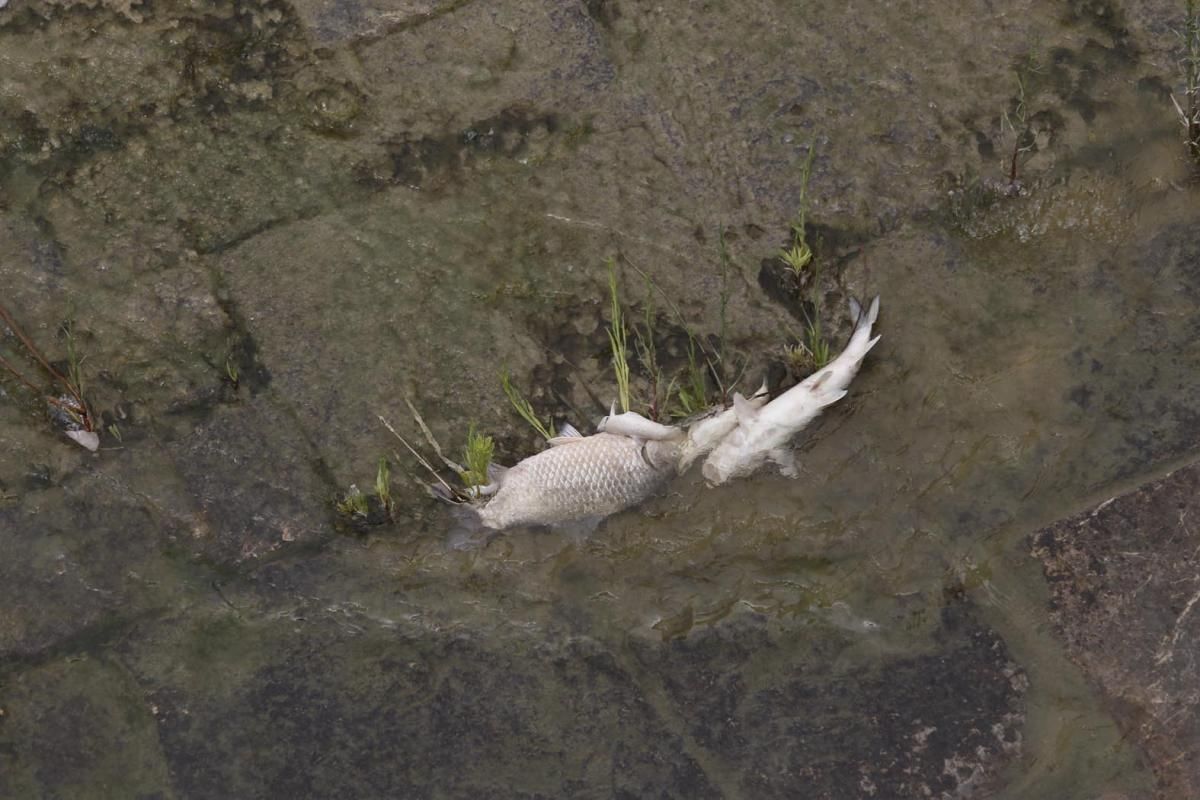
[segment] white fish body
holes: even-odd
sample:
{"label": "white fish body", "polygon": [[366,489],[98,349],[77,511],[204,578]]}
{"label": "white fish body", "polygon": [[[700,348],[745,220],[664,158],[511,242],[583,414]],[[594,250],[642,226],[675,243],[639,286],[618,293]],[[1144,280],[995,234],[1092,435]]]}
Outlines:
{"label": "white fish body", "polygon": [[878,314],[880,300],[876,296],[865,316],[856,301],[851,300],[851,310],[858,322],[849,342],[841,354],[825,367],[759,409],[737,394],[734,406],[738,422],[737,427],[724,438],[709,455],[702,468],[706,480],[715,486],[733,478],[750,474],[769,459],[779,465],[784,474],[796,475],[792,452],[784,447],[793,436],[820,414],[824,408],[842,398],[867,353],[880,338],[871,336],[871,330]]}
{"label": "white fish body", "polygon": [[635,412],[627,412],[620,414],[615,414],[615,404],[610,414],[602,419],[597,427],[597,431],[645,440],[662,441],[678,441],[684,439],[686,434],[681,428],[665,425],[651,420]]}
{"label": "white fish body", "polygon": [[[709,453],[730,433],[738,427],[737,408],[731,407],[709,415],[691,424],[687,429],[687,437],[682,449],[679,462],[679,473],[686,472],[695,459]],[[763,386],[746,402],[753,409],[761,408],[767,401],[767,385],[764,380]]]}
{"label": "white fish body", "polygon": [[483,526],[495,530],[524,525],[554,525],[593,518],[598,519],[631,507],[651,496],[676,474],[680,443],[676,441],[651,441],[603,432],[591,436],[561,437],[551,448],[523,460],[497,477],[498,487],[491,499],[476,512]]}

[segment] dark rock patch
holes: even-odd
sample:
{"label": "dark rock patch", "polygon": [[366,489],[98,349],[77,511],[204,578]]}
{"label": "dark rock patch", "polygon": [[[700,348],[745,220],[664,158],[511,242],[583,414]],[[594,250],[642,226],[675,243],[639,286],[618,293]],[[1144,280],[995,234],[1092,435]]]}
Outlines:
{"label": "dark rock patch", "polygon": [[1103,693],[1117,721],[1144,749],[1158,780],[1159,798],[1195,797],[1200,793],[1200,729],[1197,725],[1200,677],[1200,508],[1200,465],[1193,465],[1075,517],[1058,522],[1030,536],[1031,551],[1041,562],[1050,590],[1049,613],[1070,654]]}
{"label": "dark rock patch", "polygon": [[[1021,670],[1009,660],[1003,642],[975,619],[969,605],[954,602],[944,610],[935,653],[879,660],[875,665],[838,668],[838,655],[852,641],[803,627],[778,637],[755,625],[726,625],[659,647],[642,646],[637,655],[649,671],[661,676],[667,693],[697,742],[737,768],[739,794],[761,798],[924,797],[982,797],[995,787],[999,770],[1020,751],[1026,681]],[[760,682],[754,664],[779,662],[767,683]]]}

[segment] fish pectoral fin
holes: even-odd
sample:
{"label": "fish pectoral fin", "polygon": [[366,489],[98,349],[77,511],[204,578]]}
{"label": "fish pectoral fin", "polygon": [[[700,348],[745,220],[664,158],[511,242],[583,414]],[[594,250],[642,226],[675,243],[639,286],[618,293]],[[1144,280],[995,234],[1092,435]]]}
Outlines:
{"label": "fish pectoral fin", "polygon": [[847,390],[843,389],[836,392],[830,393],[823,398],[823,405],[827,406],[832,404],[845,397],[847,393]]}
{"label": "fish pectoral fin", "polygon": [[739,425],[748,425],[753,422],[758,415],[758,408],[749,400],[739,393],[735,393],[733,397],[733,405]]}
{"label": "fish pectoral fin", "polygon": [[779,447],[768,451],[767,458],[773,463],[778,466],[781,473],[784,477],[794,478],[798,477],[799,473],[796,463],[794,451],[789,448],[783,447]]}
{"label": "fish pectoral fin", "polygon": [[489,463],[487,469],[487,473],[490,483],[494,484],[498,487],[502,484],[509,468],[495,463]]}

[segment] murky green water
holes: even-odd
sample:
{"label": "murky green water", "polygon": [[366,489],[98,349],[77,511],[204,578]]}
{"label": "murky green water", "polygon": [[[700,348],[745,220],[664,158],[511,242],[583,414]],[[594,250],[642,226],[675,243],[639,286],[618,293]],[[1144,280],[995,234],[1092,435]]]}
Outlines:
{"label": "murky green water", "polygon": [[[0,787],[15,796],[111,796],[112,787],[165,796],[386,796],[403,784],[416,796],[476,796],[498,786],[532,795],[784,796],[802,780],[820,797],[863,791],[1009,797],[1094,797],[1153,785],[1136,745],[1066,655],[1047,622],[1045,581],[1025,542],[1031,531],[1165,471],[1197,452],[1196,193],[1161,86],[1173,81],[1168,11],[1101,5],[846,10],[835,4],[667,9],[627,3],[391,6],[316,2],[89,9],[12,1],[0,18],[0,297],[56,358],[61,320],[75,318],[106,440],[95,458],[64,444],[22,386],[0,378],[0,516],[8,559],[0,624]],[[396,450],[377,414],[413,433],[402,398],[410,394],[442,441],[459,447],[471,419],[497,435],[502,462],[532,453],[534,438],[508,410],[496,375],[503,364],[544,409],[585,424],[609,401],[603,258],[618,254],[635,314],[649,297],[635,266],[647,272],[699,333],[721,331],[718,229],[731,249],[726,342],[756,384],[798,321],[759,281],[798,203],[797,163],[811,140],[819,147],[811,190],[826,327],[845,336],[844,297],[882,296],[881,339],[846,399],[799,438],[801,478],[765,474],[712,490],[695,473],[584,539],[516,530],[468,552],[445,547],[451,517],[423,495],[412,459],[394,457],[399,521],[357,532],[332,510],[335,493],[371,483],[376,459]],[[1034,152],[1022,160],[1019,190],[1004,191],[1017,87],[1012,64],[1022,64]],[[90,754],[61,779],[31,743]],[[263,746],[261,771],[224,766],[240,748]],[[665,750],[632,766],[596,753],[638,753],[658,741]],[[137,767],[103,743],[116,734],[133,744]],[[842,761],[865,764],[861,785],[841,777]],[[102,697],[89,724],[72,716]]]}

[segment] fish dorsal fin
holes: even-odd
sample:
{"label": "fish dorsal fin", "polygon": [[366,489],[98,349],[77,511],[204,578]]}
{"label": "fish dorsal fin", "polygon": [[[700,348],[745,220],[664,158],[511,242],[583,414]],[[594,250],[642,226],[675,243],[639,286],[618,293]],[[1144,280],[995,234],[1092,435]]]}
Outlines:
{"label": "fish dorsal fin", "polygon": [[576,428],[569,423],[564,422],[557,431],[557,435],[547,440],[549,446],[554,447],[574,442],[581,441],[584,437]]}
{"label": "fish dorsal fin", "polygon": [[733,405],[739,424],[743,425],[747,425],[753,422],[758,414],[758,410],[751,401],[747,400],[744,396],[739,393],[735,393],[733,397]]}

